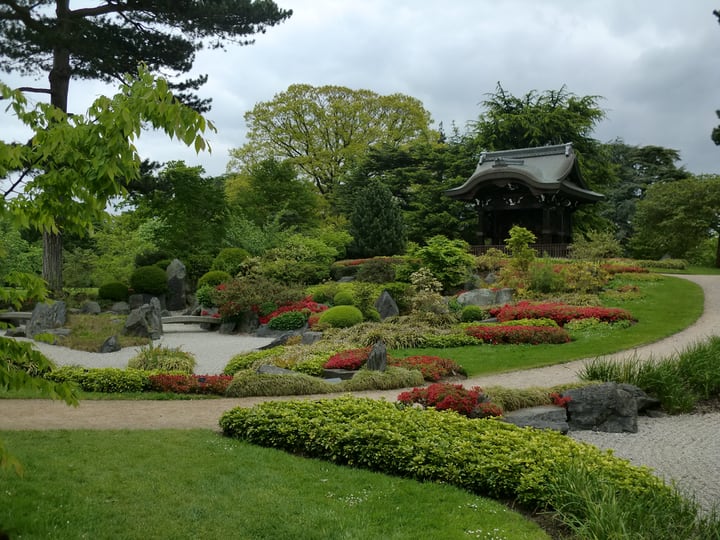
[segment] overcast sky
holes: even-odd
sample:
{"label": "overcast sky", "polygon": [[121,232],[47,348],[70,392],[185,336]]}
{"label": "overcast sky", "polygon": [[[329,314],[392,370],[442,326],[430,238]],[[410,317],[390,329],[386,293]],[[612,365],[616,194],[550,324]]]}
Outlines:
{"label": "overcast sky", "polygon": [[[159,135],[144,134],[138,146],[143,156],[158,161],[182,159],[189,165],[202,165],[210,176],[225,173],[229,150],[245,143],[244,113],[261,101],[267,101],[293,83],[346,86],[353,89],[368,89],[380,94],[402,93],[420,99],[432,116],[436,128],[442,121],[447,131],[453,122],[462,129],[482,112],[481,101],[500,84],[513,95],[521,96],[530,91],[559,90],[564,84],[568,91],[579,96],[597,95],[608,116],[597,128],[593,136],[604,143],[618,137],[632,145],[656,145],[679,150],[683,165],[692,172],[720,174],[720,149],[709,139],[713,126],[720,124],[714,113],[720,106],[720,26],[711,11],[720,8],[720,1],[701,0],[445,0],[276,0],[277,5],[294,11],[292,18],[260,35],[251,46],[204,52],[197,57],[195,73],[207,73],[210,81],[201,89],[203,97],[213,97],[213,110],[207,115],[219,130],[210,136],[213,154],[195,153]],[[95,95],[114,91],[97,83],[73,82],[70,89],[70,107],[75,113],[85,109]],[[5,112],[0,119],[4,140],[19,134]],[[0,79],[13,85],[28,81],[0,73]]]}

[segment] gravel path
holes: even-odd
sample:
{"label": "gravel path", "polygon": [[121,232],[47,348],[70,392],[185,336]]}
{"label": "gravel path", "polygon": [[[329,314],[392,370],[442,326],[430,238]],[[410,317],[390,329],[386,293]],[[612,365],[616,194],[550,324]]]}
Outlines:
{"label": "gravel path", "polygon": [[[629,459],[633,464],[650,466],[660,476],[669,481],[674,480],[683,491],[695,495],[705,509],[720,503],[720,412],[659,418],[640,418],[638,434],[616,434],[589,432],[570,432],[571,437],[605,448],[612,448],[617,456]],[[242,398],[183,401],[84,401],[76,409],[51,400],[0,400],[0,430],[93,429],[184,429],[196,428],[218,429],[217,420],[224,411],[237,406],[251,406],[268,398]],[[231,356],[240,352],[254,349],[267,343],[269,339],[244,336],[225,336],[213,333],[211,340],[204,330],[168,327],[161,343],[168,346],[179,346],[195,355],[198,360],[197,373],[219,373]],[[720,333],[720,276],[680,276],[701,285],[705,294],[704,314],[693,326],[675,335],[652,344],[609,356],[620,359],[632,355],[644,358],[668,356],[680,351],[688,345]],[[496,385],[519,388],[533,386],[548,386],[577,380],[577,372],[585,362],[581,360],[554,366],[474,378],[464,381],[465,385],[486,387]],[[124,367],[136,351],[130,349],[107,355],[84,353],[38,343],[38,349],[60,364],[77,364],[92,367]],[[400,390],[382,392],[360,392],[355,395],[394,400]],[[299,399],[311,399],[329,396],[304,396]],[[298,397],[269,398],[289,400]],[[672,306],[665,306],[670,317]]]}

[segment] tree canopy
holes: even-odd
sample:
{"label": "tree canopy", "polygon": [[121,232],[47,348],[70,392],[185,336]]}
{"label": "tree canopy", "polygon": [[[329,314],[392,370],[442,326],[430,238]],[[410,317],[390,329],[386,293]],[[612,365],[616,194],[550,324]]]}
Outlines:
{"label": "tree canopy", "polygon": [[305,84],[295,84],[269,101],[256,104],[245,116],[248,128],[247,143],[231,152],[232,160],[228,168],[234,171],[266,159],[287,160],[294,165],[309,179],[313,181],[322,195],[330,194],[344,173],[355,164],[372,146],[385,145],[395,147],[429,135],[430,114],[416,98],[400,94],[383,96],[368,90],[354,90],[340,86],[326,86],[316,87]]}

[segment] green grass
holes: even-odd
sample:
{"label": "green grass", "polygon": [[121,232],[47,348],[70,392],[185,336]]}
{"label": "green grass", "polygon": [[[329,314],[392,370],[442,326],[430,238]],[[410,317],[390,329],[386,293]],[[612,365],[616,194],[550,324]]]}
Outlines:
{"label": "green grass", "polygon": [[720,275],[720,268],[710,267],[689,266],[686,268],[681,270],[675,269],[650,268],[651,271],[666,274],[676,274],[699,275]]}
{"label": "green grass", "polygon": [[423,348],[392,350],[393,354],[398,356],[431,355],[453,359],[465,368],[469,376],[483,375],[551,365],[584,358],[589,358],[633,348],[640,345],[654,342],[678,332],[694,323],[702,315],[704,304],[702,287],[687,280],[671,277],[660,277],[656,282],[640,278],[628,278],[623,281],[630,283],[638,279],[643,295],[639,298],[622,299],[606,297],[603,303],[609,307],[620,307],[628,310],[640,321],[629,328],[613,330],[610,336],[606,333],[586,334],[580,339],[563,345],[487,345],[438,349]]}
{"label": "green grass", "polygon": [[416,482],[289,455],[279,451],[260,448],[204,430],[168,431],[79,431],[1,432],[0,437],[26,468],[22,479],[7,471],[0,473],[0,526],[13,538],[44,538],[143,539],[149,538],[258,539],[364,539],[470,538],[543,539],[550,538],[535,524],[501,504],[446,485]]}

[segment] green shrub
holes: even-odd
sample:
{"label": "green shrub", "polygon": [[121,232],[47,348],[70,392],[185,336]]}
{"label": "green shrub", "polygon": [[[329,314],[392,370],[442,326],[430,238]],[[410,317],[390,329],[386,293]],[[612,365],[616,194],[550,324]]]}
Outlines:
{"label": "green shrub", "polygon": [[385,258],[374,258],[368,260],[360,265],[356,275],[356,279],[361,282],[382,283],[391,282],[395,280],[395,270],[393,262]]}
{"label": "green shrub", "polygon": [[469,253],[469,246],[464,240],[451,240],[442,235],[437,235],[427,240],[427,245],[417,250],[416,256],[421,260],[422,266],[426,268],[442,283],[442,287],[446,290],[463,285],[470,276],[475,263],[475,257]]}
{"label": "green shrub", "polygon": [[200,306],[207,307],[215,307],[215,287],[211,285],[207,284],[200,287],[196,290],[195,295],[197,301]]}
{"label": "green shrub", "polygon": [[383,284],[383,288],[392,298],[398,307],[400,314],[406,314],[410,311],[412,303],[412,297],[414,293],[413,287],[410,283],[402,282],[392,282]]}
{"label": "green shrub", "polygon": [[143,347],[140,352],[128,361],[128,367],[131,368],[150,371],[154,370],[161,371],[183,372],[184,373],[192,374],[196,365],[195,357],[189,352],[183,351],[179,348],[172,348],[164,346],[158,346],[156,347],[151,344],[146,347]]}
{"label": "green shrub", "polygon": [[98,299],[105,300],[116,302],[125,301],[129,298],[129,291],[128,286],[120,282],[109,282],[100,286],[98,290]]}
{"label": "green shrub", "polygon": [[208,286],[215,287],[223,283],[227,283],[233,278],[228,272],[221,270],[212,270],[202,275],[198,280],[197,285],[198,289],[204,286]]}
{"label": "green shrub", "polygon": [[336,293],[333,297],[332,301],[333,305],[337,306],[344,305],[354,305],[354,300],[353,296],[351,292],[347,290],[341,290]]}
{"label": "green shrub", "polygon": [[154,250],[156,251],[144,251],[140,253],[135,256],[135,266],[140,267],[156,265],[158,261],[167,260],[171,260],[172,256],[168,253],[164,251]]}
{"label": "green shrub", "polygon": [[462,332],[452,332],[454,333],[443,334],[437,333],[431,334],[431,333],[421,336],[419,347],[436,348],[448,348],[455,347],[474,346],[478,345],[477,340],[473,337]]}
{"label": "green shrub", "polygon": [[150,266],[143,266],[135,269],[131,275],[130,280],[130,286],[135,293],[140,294],[160,295],[167,292],[167,275],[165,271],[156,266],[152,265]]}
{"label": "green shrub", "polygon": [[489,315],[488,311],[480,306],[474,305],[465,305],[461,310],[460,317],[461,321],[466,322],[481,321],[487,319]]}
{"label": "green shrub", "polygon": [[564,291],[566,288],[565,280],[563,274],[555,271],[554,266],[549,263],[544,262],[540,263],[536,263],[530,266],[528,279],[530,290],[544,294],[547,294]]}
{"label": "green shrub", "polygon": [[287,311],[289,312],[282,313],[272,318],[268,323],[268,328],[275,330],[293,330],[301,328],[307,323],[307,316],[305,313],[298,311]]}
{"label": "green shrub", "polygon": [[264,396],[320,394],[334,391],[334,386],[322,379],[301,373],[290,375],[268,374],[260,374],[250,370],[244,370],[236,373],[226,392],[226,396],[233,397]]}
{"label": "green shrub", "polygon": [[224,368],[223,373],[227,375],[233,375],[239,371],[252,368],[259,361],[265,360],[280,355],[284,351],[284,347],[280,346],[269,349],[242,353],[240,353],[232,357]]}
{"label": "green shrub", "polygon": [[231,275],[236,275],[240,270],[243,262],[250,257],[250,253],[244,249],[237,247],[223,248],[214,259],[211,266],[211,270],[218,270],[226,272]]}
{"label": "green shrub", "polygon": [[63,366],[45,374],[45,378],[57,382],[72,382],[78,384],[83,391],[90,392],[114,393],[133,392],[141,392],[147,390],[149,386],[149,373],[145,371],[136,369],[100,368],[86,368],[75,366]]}
{"label": "green shrub", "polygon": [[375,322],[380,322],[381,320],[381,316],[378,310],[374,308],[371,308],[364,312],[364,318],[366,321]]}
{"label": "green shrub", "polygon": [[270,312],[280,306],[294,303],[305,298],[307,294],[300,288],[293,287],[256,275],[239,276],[224,284],[218,291],[216,295],[216,301],[219,312],[224,319],[229,320],[240,317],[245,313],[252,310],[257,306],[263,306],[263,311],[270,308]]}
{"label": "green shrub", "polygon": [[359,309],[353,306],[343,305],[332,307],[322,313],[319,320],[319,324],[326,324],[334,328],[346,328],[361,323],[363,320],[363,314]]}
{"label": "green shrub", "polygon": [[505,239],[505,243],[508,247],[511,253],[510,265],[522,272],[527,272],[535,258],[535,250],[528,245],[536,241],[536,237],[532,232],[525,228],[515,225],[509,230],[509,238]]}
{"label": "green shrub", "polygon": [[343,397],[333,399],[312,401],[266,402],[251,408],[235,408],[222,415],[220,425],[225,434],[256,444],[277,448],[301,455],[419,480],[447,483],[478,494],[504,499],[514,499],[532,507],[545,507],[551,503],[553,478],[574,466],[586,468],[617,491],[637,494],[668,491],[668,487],[648,469],[635,466],[591,445],[577,442],[555,431],[522,428],[494,420],[465,418],[455,413],[405,408],[401,410],[392,403],[366,398]]}
{"label": "green shrub", "polygon": [[411,370],[399,367],[392,366],[388,366],[384,372],[361,369],[349,380],[342,381],[334,391],[339,392],[354,392],[370,390],[388,390],[402,388],[412,387],[424,384],[422,373],[417,370]]}
{"label": "green shrub", "polygon": [[161,259],[154,264],[154,266],[156,266],[164,271],[167,271],[168,266],[171,264],[173,259]]}

